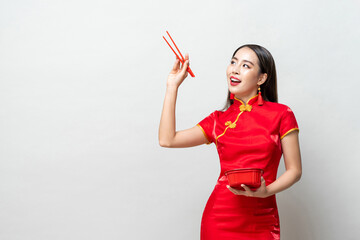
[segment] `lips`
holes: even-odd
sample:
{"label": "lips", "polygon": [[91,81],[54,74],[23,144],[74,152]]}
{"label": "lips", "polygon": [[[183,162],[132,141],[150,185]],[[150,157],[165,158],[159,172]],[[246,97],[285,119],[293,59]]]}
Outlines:
{"label": "lips", "polygon": [[241,80],[235,77],[231,76],[230,78],[231,82],[236,83],[240,83],[241,81]]}
{"label": "lips", "polygon": [[235,86],[241,83],[241,79],[240,81],[238,78],[231,76],[230,79],[231,80],[230,83],[231,86]]}

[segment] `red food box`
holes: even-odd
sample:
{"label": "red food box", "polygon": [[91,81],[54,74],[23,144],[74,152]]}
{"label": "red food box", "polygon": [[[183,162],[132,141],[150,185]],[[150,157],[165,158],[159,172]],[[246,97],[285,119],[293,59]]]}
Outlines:
{"label": "red food box", "polygon": [[230,186],[233,188],[241,190],[245,190],[241,185],[241,184],[245,184],[247,186],[252,190],[255,190],[260,187],[261,183],[261,177],[263,173],[263,170],[258,168],[244,168],[240,169],[235,169],[229,170],[225,172],[225,177],[226,175]]}

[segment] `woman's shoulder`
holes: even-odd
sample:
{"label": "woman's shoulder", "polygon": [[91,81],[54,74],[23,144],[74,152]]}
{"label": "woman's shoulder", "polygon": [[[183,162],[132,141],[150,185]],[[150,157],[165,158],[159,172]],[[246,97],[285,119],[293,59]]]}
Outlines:
{"label": "woman's shoulder", "polygon": [[265,101],[264,104],[265,102],[264,106],[266,106],[264,109],[264,114],[273,116],[280,119],[286,116],[294,114],[292,109],[289,106],[289,105],[282,103],[271,102]]}
{"label": "woman's shoulder", "polygon": [[287,105],[283,103],[279,103],[267,101],[265,101],[267,106],[268,106],[270,110],[271,109],[275,111],[283,112],[286,111],[291,111],[291,108]]}
{"label": "woman's shoulder", "polygon": [[226,111],[222,110],[214,110],[214,111],[210,113],[210,117],[211,116],[214,118],[218,118],[222,116],[223,116]]}
{"label": "woman's shoulder", "polygon": [[229,109],[223,110],[225,109],[218,110],[214,110],[208,114],[207,118],[212,119],[221,119],[225,117],[225,118],[232,112],[231,109],[227,108]]}
{"label": "woman's shoulder", "polygon": [[212,112],[208,113],[209,114],[205,117],[207,118],[212,119],[217,119],[222,112],[223,111],[217,110],[213,110]]}

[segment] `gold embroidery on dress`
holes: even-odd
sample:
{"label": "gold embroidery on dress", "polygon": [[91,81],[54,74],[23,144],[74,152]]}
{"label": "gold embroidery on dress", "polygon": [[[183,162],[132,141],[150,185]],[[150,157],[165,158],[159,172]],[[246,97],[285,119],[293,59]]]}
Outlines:
{"label": "gold embroidery on dress", "polygon": [[228,121],[224,124],[227,126],[229,126],[229,128],[235,128],[236,127],[236,123],[235,122],[233,123],[230,121]]}
{"label": "gold embroidery on dress", "polygon": [[241,105],[239,108],[241,112],[248,111],[249,113],[252,109],[252,107],[253,106],[249,105],[244,106],[246,105]]}
{"label": "gold embroidery on dress", "polygon": [[239,116],[244,112],[240,112],[237,117],[235,121],[233,123],[230,121],[228,121],[224,124],[227,126],[224,131],[221,135],[217,136],[216,140],[215,142],[217,147],[217,142],[218,138],[219,138],[224,135],[227,129],[230,128],[235,128],[236,124],[237,120],[238,122]]}
{"label": "gold embroidery on dress", "polygon": [[235,99],[241,102],[243,104],[239,106],[240,112],[237,117],[235,121],[234,122],[228,121],[225,124],[226,127],[223,133],[216,137],[215,142],[217,147],[217,142],[218,138],[219,138],[224,135],[227,129],[230,128],[234,128],[236,127],[236,123],[238,120],[240,115],[245,111],[246,111],[250,112],[252,109],[252,105],[248,105],[249,101],[259,95],[257,94],[248,100],[246,105],[239,99],[235,97]]}

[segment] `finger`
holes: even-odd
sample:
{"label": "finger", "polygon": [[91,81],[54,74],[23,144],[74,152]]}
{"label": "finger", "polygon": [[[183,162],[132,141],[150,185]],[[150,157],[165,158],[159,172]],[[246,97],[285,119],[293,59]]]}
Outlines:
{"label": "finger", "polygon": [[189,60],[186,60],[182,66],[182,69],[181,69],[184,74],[186,72],[189,65]]}
{"label": "finger", "polygon": [[252,193],[253,191],[247,186],[243,184],[241,186],[244,188],[246,192]]}
{"label": "finger", "polygon": [[[188,60],[189,60],[189,54],[187,52],[185,55],[185,60]],[[190,62],[188,61],[188,67],[190,64]]]}
{"label": "finger", "polygon": [[236,194],[238,193],[234,192],[233,188],[231,188],[231,187],[227,185],[226,187],[230,190],[228,191],[230,191],[235,194]]}
{"label": "finger", "polygon": [[177,71],[179,69],[180,65],[180,61],[176,56],[176,59],[172,69],[173,71]]}
{"label": "finger", "polygon": [[227,188],[233,193],[237,195],[244,195],[245,191],[240,190],[236,189],[233,188],[228,185],[227,184]]}
{"label": "finger", "polygon": [[266,187],[266,182],[264,178],[262,176],[261,179],[261,185],[265,185]]}

